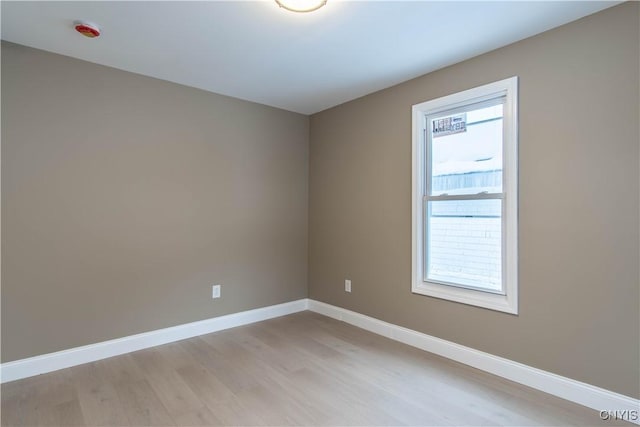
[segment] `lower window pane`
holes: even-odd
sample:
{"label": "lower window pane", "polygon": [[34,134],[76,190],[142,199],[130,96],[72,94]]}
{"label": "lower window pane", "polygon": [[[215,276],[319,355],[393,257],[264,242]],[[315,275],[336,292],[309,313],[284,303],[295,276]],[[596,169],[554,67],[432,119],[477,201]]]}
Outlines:
{"label": "lower window pane", "polygon": [[428,202],[426,258],[425,280],[495,292],[502,293],[502,224],[501,220],[502,200],[498,199],[483,200],[433,201]]}

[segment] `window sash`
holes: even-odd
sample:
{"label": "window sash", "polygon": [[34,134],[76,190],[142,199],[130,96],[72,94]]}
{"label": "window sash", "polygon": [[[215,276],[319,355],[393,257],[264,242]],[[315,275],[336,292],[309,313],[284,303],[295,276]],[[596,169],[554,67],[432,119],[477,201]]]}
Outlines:
{"label": "window sash", "polygon": [[[422,228],[423,232],[422,245],[422,253],[423,257],[422,262],[422,280],[425,282],[468,289],[476,291],[496,294],[501,295],[506,295],[506,264],[505,260],[506,240],[506,235],[505,231],[506,223],[506,203],[504,193],[486,194],[481,193],[474,195],[448,196],[426,196],[423,198],[422,217]],[[428,202],[435,201],[462,201],[464,200],[501,200],[501,212],[500,216],[501,230],[501,236],[500,253],[501,263],[500,290],[495,290],[480,286],[475,286],[467,284],[434,279],[429,277],[431,251],[429,251],[430,235],[429,219],[432,217]]]}
{"label": "window sash", "polygon": [[[453,108],[448,108],[425,114],[424,141],[426,145],[425,153],[424,186],[427,196],[432,197],[433,191],[432,184],[433,178],[432,173],[433,167],[432,160],[433,138],[431,130],[431,122],[440,118],[494,106],[501,104],[506,105],[506,94],[499,94],[491,98],[478,102],[467,104]],[[502,167],[502,184],[503,194],[506,184],[506,167],[504,159],[506,154],[505,150],[506,130],[503,122],[502,139],[502,154],[503,158]],[[504,111],[502,120],[504,121]]]}
{"label": "window sash", "polygon": [[[446,194],[432,195],[433,167],[432,161],[433,157],[432,152],[433,148],[432,121],[453,115],[482,109],[506,103],[506,94],[499,94],[479,102],[469,103],[453,108],[447,108],[424,115],[425,125],[424,139],[425,149],[425,166],[423,170],[425,195],[423,195],[422,220],[423,237],[422,242],[423,265],[422,272],[422,278],[424,282],[467,289],[475,291],[502,295],[506,295],[506,268],[505,255],[506,238],[505,234],[506,220],[506,212],[505,193],[507,172],[505,162],[505,127],[503,121],[502,134],[502,192],[498,193],[481,192],[473,194],[460,194],[452,195]],[[430,258],[431,254],[429,250],[430,236],[430,224],[431,213],[429,207],[429,202],[436,201],[490,200],[491,200],[493,199],[501,200],[501,238],[500,251],[501,265],[500,290],[489,289],[485,287],[434,279],[429,277],[430,269]],[[500,119],[504,120],[504,113]]]}

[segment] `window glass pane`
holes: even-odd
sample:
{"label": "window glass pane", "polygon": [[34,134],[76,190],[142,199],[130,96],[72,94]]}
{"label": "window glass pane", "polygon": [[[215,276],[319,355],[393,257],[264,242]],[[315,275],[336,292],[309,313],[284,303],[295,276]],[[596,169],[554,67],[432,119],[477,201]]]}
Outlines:
{"label": "window glass pane", "polygon": [[451,194],[476,194],[481,192],[498,193],[502,192],[502,175],[503,104],[480,108],[463,113],[429,119],[431,136],[431,195]]}
{"label": "window glass pane", "polygon": [[496,292],[502,292],[502,270],[501,259],[502,225],[501,218],[502,200],[498,199],[480,200],[432,201],[428,202],[428,231],[426,247],[427,263],[425,280],[429,280]]}

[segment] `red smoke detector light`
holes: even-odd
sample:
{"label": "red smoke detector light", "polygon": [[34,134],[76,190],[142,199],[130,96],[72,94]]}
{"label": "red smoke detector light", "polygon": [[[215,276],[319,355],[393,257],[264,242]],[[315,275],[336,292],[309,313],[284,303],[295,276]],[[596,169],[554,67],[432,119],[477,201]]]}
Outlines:
{"label": "red smoke detector light", "polygon": [[100,36],[100,30],[96,25],[84,22],[75,22],[74,25],[76,31],[85,36],[91,38],[95,38]]}

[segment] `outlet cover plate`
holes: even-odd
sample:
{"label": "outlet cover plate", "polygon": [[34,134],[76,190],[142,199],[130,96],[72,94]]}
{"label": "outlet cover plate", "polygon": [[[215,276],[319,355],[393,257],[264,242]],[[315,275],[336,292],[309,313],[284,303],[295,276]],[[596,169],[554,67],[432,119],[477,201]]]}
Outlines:
{"label": "outlet cover plate", "polygon": [[212,288],[212,298],[215,299],[222,297],[221,296],[221,285],[213,285]]}

